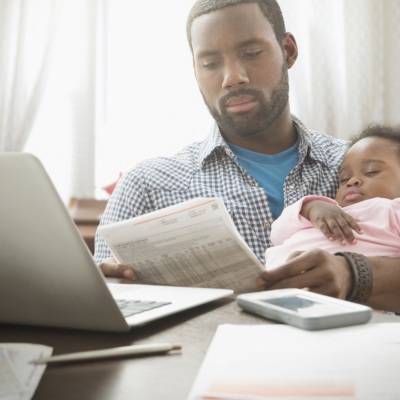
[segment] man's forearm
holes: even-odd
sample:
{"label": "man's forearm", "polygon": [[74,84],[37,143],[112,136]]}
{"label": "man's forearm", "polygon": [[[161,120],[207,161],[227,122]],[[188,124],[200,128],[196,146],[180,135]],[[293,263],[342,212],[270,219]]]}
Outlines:
{"label": "man's forearm", "polygon": [[372,292],[366,304],[376,309],[396,312],[400,314],[400,257],[368,257],[369,262],[371,263],[373,276],[373,283]]}

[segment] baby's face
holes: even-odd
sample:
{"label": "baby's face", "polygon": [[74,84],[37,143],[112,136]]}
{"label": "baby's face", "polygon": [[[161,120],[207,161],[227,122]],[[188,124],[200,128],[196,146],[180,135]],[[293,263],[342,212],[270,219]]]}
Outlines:
{"label": "baby's face", "polygon": [[346,153],[339,171],[339,175],[340,185],[336,197],[338,204],[343,207],[369,199],[377,197],[392,199],[400,197],[400,156],[397,151],[399,147],[398,143],[385,139],[374,137],[369,137],[360,140],[351,147]]}

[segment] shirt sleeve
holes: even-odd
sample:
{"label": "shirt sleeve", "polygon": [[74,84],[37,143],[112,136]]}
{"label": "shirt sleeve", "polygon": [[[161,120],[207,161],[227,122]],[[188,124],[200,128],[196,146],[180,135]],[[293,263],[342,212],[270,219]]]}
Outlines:
{"label": "shirt sleeve", "polygon": [[[144,187],[144,180],[140,168],[135,168],[122,176],[111,196],[108,202],[100,222],[100,226],[131,218],[151,211],[146,198]],[[112,253],[97,231],[95,241],[95,251],[94,258],[96,263],[98,264],[107,258],[112,257]]]}

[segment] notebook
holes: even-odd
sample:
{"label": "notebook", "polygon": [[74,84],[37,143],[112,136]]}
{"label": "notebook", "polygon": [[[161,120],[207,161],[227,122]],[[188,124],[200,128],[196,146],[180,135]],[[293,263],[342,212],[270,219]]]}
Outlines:
{"label": "notebook", "polygon": [[[232,294],[232,290],[149,285],[108,283],[96,265],[90,252],[77,229],[74,222],[40,161],[33,155],[26,153],[0,153],[0,295],[1,299],[0,314],[0,323],[20,324],[89,330],[122,332],[149,322]],[[123,302],[127,300],[143,301],[132,306]],[[154,302],[156,307],[149,310],[144,310]],[[119,307],[120,303],[126,304],[125,310]],[[125,316],[133,311],[135,315]]]}

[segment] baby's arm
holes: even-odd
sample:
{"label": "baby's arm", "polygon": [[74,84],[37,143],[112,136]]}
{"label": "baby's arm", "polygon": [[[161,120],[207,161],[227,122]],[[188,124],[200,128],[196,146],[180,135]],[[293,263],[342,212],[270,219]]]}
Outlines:
{"label": "baby's arm", "polygon": [[356,241],[353,231],[362,234],[363,232],[357,222],[357,220],[350,215],[344,212],[339,206],[320,200],[312,200],[303,202],[300,214],[311,222],[315,226],[320,229],[325,236],[330,240],[337,240],[344,244],[347,242],[354,244]]}

